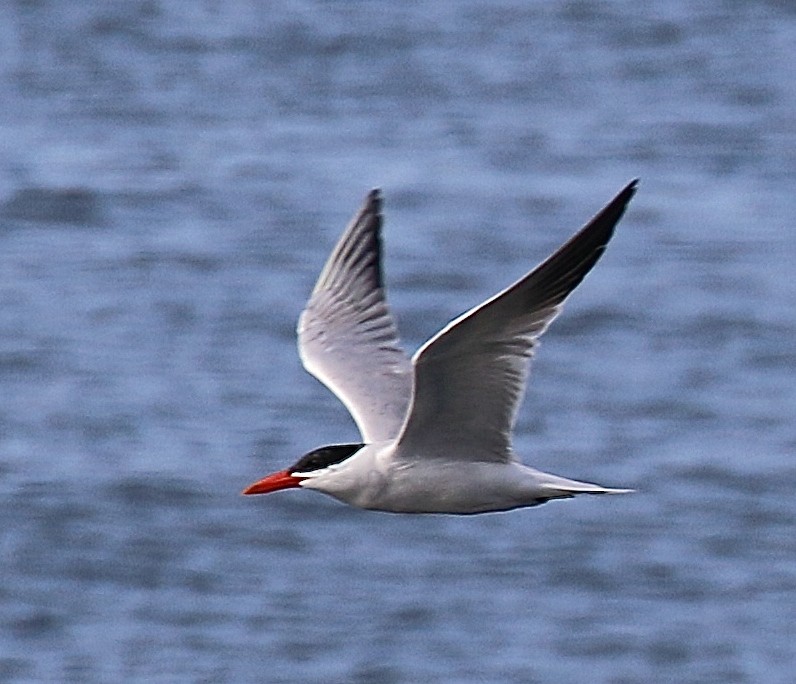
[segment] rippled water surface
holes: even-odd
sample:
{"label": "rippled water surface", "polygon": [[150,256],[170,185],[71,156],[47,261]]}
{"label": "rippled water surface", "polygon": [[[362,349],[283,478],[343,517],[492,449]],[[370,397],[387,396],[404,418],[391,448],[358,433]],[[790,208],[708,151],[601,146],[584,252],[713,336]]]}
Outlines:
{"label": "rippled water surface", "polygon": [[[788,2],[447,2],[76,2],[6,2],[0,9],[0,455],[0,682],[611,682],[791,682],[796,669],[795,323],[796,13]],[[545,337],[517,428],[516,447],[529,464],[570,476],[639,490],[634,496],[554,502],[537,509],[469,518],[396,516],[352,510],[309,491],[243,499],[239,489],[320,444],[354,439],[357,434],[341,404],[299,366],[294,324],[329,249],[370,186],[382,186],[386,199],[386,280],[404,340],[412,350],[451,318],[502,288],[547,255],[636,175],[641,187],[604,258]]]}

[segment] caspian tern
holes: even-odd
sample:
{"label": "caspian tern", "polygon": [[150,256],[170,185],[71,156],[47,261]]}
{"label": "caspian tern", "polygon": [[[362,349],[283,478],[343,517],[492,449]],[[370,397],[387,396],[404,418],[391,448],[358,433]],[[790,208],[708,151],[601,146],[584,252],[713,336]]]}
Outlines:
{"label": "caspian tern", "polygon": [[584,494],[617,494],[631,491],[568,479],[522,465],[512,449],[511,435],[537,341],[560,311],[565,300],[600,258],[637,186],[635,179],[563,246],[539,266],[501,292],[453,320],[409,358],[400,347],[395,323],[387,305],[381,270],[381,195],[378,189],[371,191],[340,239],[320,275],[298,324],[298,349],[305,368],[335,393],[350,411],[361,433],[362,443],[329,445],[309,452],[289,468],[273,473],[249,486],[243,494],[262,494],[295,487],[318,490],[352,506],[389,512],[467,514],[502,511],[539,505],[550,500]]}

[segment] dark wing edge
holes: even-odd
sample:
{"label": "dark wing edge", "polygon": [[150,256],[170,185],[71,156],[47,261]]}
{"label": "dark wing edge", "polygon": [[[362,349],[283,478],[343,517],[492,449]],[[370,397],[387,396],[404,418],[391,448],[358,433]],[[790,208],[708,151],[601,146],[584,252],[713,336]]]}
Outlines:
{"label": "dark wing edge", "polygon": [[525,306],[531,311],[560,306],[569,295],[580,283],[601,257],[613,235],[616,226],[637,189],[638,179],[634,179],[622,190],[580,230],[552,255],[530,273],[505,291],[507,295],[513,290],[522,290],[526,295]]}
{"label": "dark wing edge", "polygon": [[383,283],[381,267],[382,246],[381,231],[383,222],[382,207],[382,198],[380,189],[374,188],[367,195],[362,207],[349,224],[328,259],[313,289],[313,294],[321,290],[330,290],[351,295],[351,289],[359,290],[366,286],[371,289],[383,289]]}

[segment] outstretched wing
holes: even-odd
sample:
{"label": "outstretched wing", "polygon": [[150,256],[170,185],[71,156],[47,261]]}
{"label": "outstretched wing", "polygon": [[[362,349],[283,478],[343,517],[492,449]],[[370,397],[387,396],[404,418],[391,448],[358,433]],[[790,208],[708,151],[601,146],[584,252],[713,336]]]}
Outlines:
{"label": "outstretched wing", "polygon": [[396,437],[404,420],[411,395],[412,371],[409,359],[400,347],[395,323],[386,302],[381,270],[381,197],[378,188],[368,194],[363,206],[345,230],[322,271],[298,324],[299,353],[305,368],[340,398],[355,420],[364,441],[369,443]]}
{"label": "outstretched wing", "polygon": [[530,362],[537,341],[560,311],[565,300],[600,258],[637,186],[635,179],[585,226],[555,253],[530,273],[500,293],[454,320],[419,349],[413,358],[414,384],[412,403],[399,440],[399,452],[408,458],[436,454],[476,461],[508,461],[511,457],[511,432],[528,377]]}

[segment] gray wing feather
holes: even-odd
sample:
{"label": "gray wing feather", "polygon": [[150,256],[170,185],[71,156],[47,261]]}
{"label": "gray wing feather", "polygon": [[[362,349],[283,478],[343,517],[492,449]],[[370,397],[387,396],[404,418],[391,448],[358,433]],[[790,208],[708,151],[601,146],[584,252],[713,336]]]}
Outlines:
{"label": "gray wing feather", "polygon": [[411,363],[399,344],[396,326],[386,302],[381,270],[381,199],[379,190],[373,190],[368,195],[363,206],[347,227],[323,269],[298,324],[299,353],[305,368],[339,397],[353,417],[365,442],[373,442],[396,437],[404,420],[411,395],[412,372]]}
{"label": "gray wing feather", "polygon": [[414,392],[411,406],[397,446],[403,454],[458,456],[461,460],[506,461],[512,458],[511,433],[529,374],[530,361],[537,341],[560,311],[565,300],[600,258],[636,188],[637,181],[633,181],[585,226],[555,253],[530,273],[500,293],[454,320],[418,350],[414,357]]}

